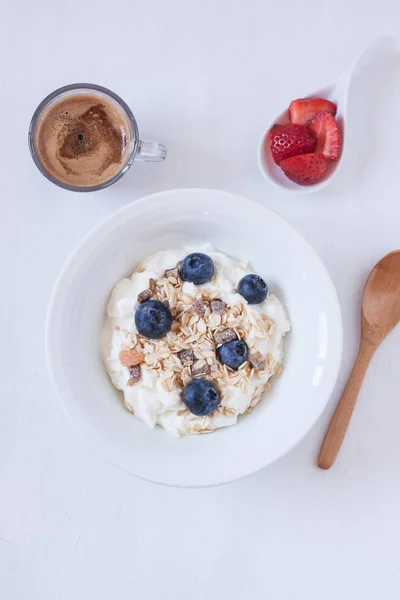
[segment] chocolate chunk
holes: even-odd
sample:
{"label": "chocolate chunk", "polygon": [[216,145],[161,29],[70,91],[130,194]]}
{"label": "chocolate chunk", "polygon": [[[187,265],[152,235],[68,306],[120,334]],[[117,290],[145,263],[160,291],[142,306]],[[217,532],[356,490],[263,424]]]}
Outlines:
{"label": "chocolate chunk", "polygon": [[207,375],[210,371],[210,367],[204,359],[199,359],[201,360],[196,360],[192,366],[191,367],[191,375],[194,377],[202,375]]}
{"label": "chocolate chunk", "polygon": [[152,289],[147,289],[143,291],[138,295],[137,299],[139,303],[143,303],[147,301],[152,297],[153,293],[151,290]]}
{"label": "chocolate chunk", "polygon": [[194,352],[190,350],[182,350],[178,355],[180,360],[183,365],[190,363],[188,362],[192,363],[194,360]]}
{"label": "chocolate chunk", "polygon": [[193,302],[192,307],[193,309],[199,316],[204,317],[206,311],[209,306],[209,303],[203,300],[197,300]]}
{"label": "chocolate chunk", "polygon": [[132,386],[137,383],[140,379],[141,373],[141,369],[140,364],[130,367],[130,377],[128,381],[128,386]]}
{"label": "chocolate chunk", "polygon": [[225,312],[225,308],[226,306],[224,302],[220,300],[216,299],[217,300],[211,300],[211,309],[212,311],[217,313],[222,314]]}
{"label": "chocolate chunk", "polygon": [[256,353],[250,355],[250,363],[255,370],[263,370],[265,366],[266,361],[262,355],[259,351],[254,352]]}
{"label": "chocolate chunk", "polygon": [[214,340],[217,346],[219,346],[233,340],[237,339],[237,335],[235,331],[231,328],[227,328],[214,334]]}

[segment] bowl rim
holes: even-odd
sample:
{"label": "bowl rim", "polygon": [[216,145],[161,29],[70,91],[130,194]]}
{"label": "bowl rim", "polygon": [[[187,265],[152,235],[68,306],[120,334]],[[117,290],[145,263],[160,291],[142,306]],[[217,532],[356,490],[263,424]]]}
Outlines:
{"label": "bowl rim", "polygon": [[[222,190],[209,188],[173,188],[144,196],[125,205],[102,220],[87,233],[67,257],[55,282],[50,298],[48,306],[45,330],[45,351],[47,367],[52,387],[64,412],[82,437],[88,443],[110,462],[127,473],[148,482],[155,483],[169,487],[188,488],[196,488],[213,487],[237,481],[258,472],[283,457],[303,440],[319,419],[326,408],[337,381],[342,359],[343,339],[343,325],[340,304],[335,287],[328,271],[320,257],[313,247],[292,224],[279,214],[262,204],[241,195]],[[55,362],[51,351],[52,339],[53,316],[59,295],[62,291],[63,281],[72,265],[83,248],[95,239],[100,231],[114,221],[118,221],[125,213],[129,213],[134,207],[138,207],[171,194],[185,195],[185,194],[211,193],[231,198],[237,202],[246,203],[246,207],[271,213],[296,235],[308,247],[319,267],[325,274],[327,283],[331,289],[331,310],[335,313],[336,327],[336,335],[335,344],[336,354],[330,361],[330,383],[325,392],[326,396],[303,432],[292,441],[283,452],[271,460],[267,460],[264,464],[234,477],[218,478],[218,481],[211,478],[209,483],[187,484],[157,480],[139,473],[135,473],[121,464],[108,454],[91,424],[79,415],[79,411],[72,407],[69,403],[64,401],[62,389],[57,380]]]}

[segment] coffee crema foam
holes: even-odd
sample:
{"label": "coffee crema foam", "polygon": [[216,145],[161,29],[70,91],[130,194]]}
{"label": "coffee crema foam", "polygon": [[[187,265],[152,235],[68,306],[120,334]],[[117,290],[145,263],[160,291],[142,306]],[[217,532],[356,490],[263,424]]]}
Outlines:
{"label": "coffee crema foam", "polygon": [[129,154],[130,137],[127,123],[118,108],[99,96],[87,94],[76,94],[58,101],[43,114],[36,135],[36,144],[38,156],[47,170],[56,178],[68,184],[85,187],[101,184],[114,177],[126,163]]}

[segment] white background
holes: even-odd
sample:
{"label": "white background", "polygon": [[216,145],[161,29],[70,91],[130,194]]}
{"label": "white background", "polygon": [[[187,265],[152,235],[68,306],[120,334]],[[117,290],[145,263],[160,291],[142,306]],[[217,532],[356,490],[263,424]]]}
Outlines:
{"label": "white background", "polygon": [[[334,468],[324,473],[315,465],[319,444],[357,352],[360,300],[367,273],[382,255],[400,246],[399,152],[400,60],[364,72],[354,84],[348,122],[348,142],[353,148],[345,167],[333,184],[316,196],[295,197],[275,189],[262,179],[256,164],[256,147],[262,128],[295,97],[307,94],[335,78],[374,35],[389,32],[400,38],[400,8],[397,0],[276,1],[190,0],[34,1],[2,0],[0,18],[0,105],[1,127],[0,158],[1,211],[0,224],[0,391],[0,600],[223,599],[321,600],[392,599],[400,596],[400,370],[400,327],[391,334],[372,361],[345,444]],[[339,381],[324,416],[297,449],[267,469],[234,485],[202,490],[170,489],[139,481],[107,463],[79,437],[63,415],[49,383],[44,356],[44,327],[49,294],[64,260],[90,228],[124,204],[146,194],[170,187],[217,187],[245,195],[281,213],[309,239],[324,260],[338,290],[344,318],[344,355]],[[32,112],[43,96],[63,84],[84,80],[105,85],[119,93],[134,110],[143,138],[165,142],[170,152],[164,164],[137,163],[115,187],[85,196],[58,189],[39,174],[29,156],[26,133]]]}

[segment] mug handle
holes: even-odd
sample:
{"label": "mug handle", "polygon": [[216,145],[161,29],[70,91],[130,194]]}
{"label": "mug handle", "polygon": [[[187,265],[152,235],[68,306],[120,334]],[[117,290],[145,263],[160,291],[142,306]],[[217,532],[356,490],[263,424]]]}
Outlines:
{"label": "mug handle", "polygon": [[155,142],[147,141],[139,141],[138,151],[136,155],[135,160],[142,161],[157,162],[161,161],[165,159],[167,154],[167,148],[163,145]]}

